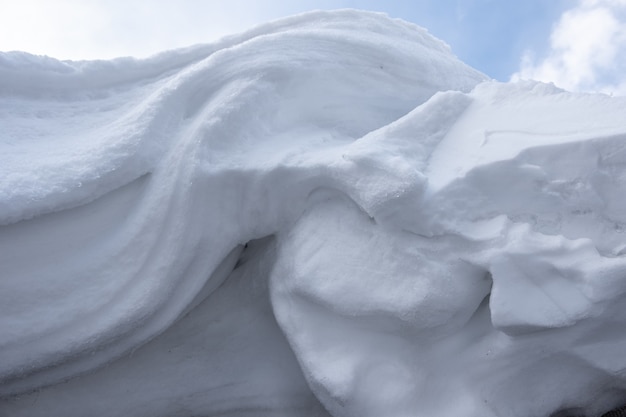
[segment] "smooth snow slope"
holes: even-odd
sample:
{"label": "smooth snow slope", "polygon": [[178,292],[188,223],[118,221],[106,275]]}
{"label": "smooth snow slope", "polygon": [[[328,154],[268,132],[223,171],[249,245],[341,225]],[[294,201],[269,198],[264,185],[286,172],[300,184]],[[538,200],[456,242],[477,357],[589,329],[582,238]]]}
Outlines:
{"label": "smooth snow slope", "polygon": [[499,84],[459,62],[445,45],[420,28],[370,12],[338,11],[309,13],[262,26],[214,44],[165,53],[145,60],[66,62],[20,53],[0,53],[0,399],[0,416],[280,416],[549,416],[554,413],[594,416],[626,402],[626,238],[626,100],[598,95],[575,95],[541,83]]}

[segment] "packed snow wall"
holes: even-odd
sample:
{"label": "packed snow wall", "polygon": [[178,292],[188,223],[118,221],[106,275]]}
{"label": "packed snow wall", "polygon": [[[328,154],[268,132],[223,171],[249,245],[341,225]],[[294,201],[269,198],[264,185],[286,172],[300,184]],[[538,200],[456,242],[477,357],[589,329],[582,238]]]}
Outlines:
{"label": "packed snow wall", "polygon": [[0,416],[358,416],[499,417],[598,416],[626,401],[626,99],[569,93],[539,82],[497,83],[460,62],[444,44],[419,27],[374,13],[338,11],[309,13],[264,25],[218,42],[165,53],[143,60],[66,62],[15,52],[0,55]]}

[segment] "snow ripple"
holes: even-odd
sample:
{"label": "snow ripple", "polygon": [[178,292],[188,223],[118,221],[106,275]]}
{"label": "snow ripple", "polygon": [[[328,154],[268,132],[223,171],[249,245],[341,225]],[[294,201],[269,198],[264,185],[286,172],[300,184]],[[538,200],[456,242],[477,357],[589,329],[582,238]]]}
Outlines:
{"label": "snow ripple", "polygon": [[166,53],[144,60],[66,62],[20,53],[0,53],[0,358],[0,409],[15,415],[252,415],[413,416],[547,416],[567,409],[594,415],[621,404],[626,396],[624,321],[626,193],[624,100],[598,95],[574,95],[540,83],[498,84],[458,61],[445,45],[418,27],[377,14],[347,11],[309,13],[265,25],[215,43]]}

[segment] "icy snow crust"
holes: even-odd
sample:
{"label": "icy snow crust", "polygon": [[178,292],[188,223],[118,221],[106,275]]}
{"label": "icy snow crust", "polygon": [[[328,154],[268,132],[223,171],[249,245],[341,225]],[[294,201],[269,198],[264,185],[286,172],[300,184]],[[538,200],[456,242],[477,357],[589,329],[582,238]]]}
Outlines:
{"label": "icy snow crust", "polygon": [[572,94],[541,83],[499,84],[458,61],[445,45],[420,28],[379,14],[351,11],[309,13],[261,26],[213,44],[172,51],[144,60],[65,62],[18,52],[0,55],[0,416],[329,416],[528,417],[572,414],[594,416],[626,402],[626,140],[626,99]]}

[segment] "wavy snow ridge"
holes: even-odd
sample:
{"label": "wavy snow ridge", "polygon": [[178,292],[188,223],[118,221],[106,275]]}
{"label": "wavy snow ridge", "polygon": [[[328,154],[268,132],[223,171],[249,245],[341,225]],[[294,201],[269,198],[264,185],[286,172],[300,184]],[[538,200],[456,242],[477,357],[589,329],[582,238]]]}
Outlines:
{"label": "wavy snow ridge", "polygon": [[547,416],[557,412],[598,414],[624,402],[626,396],[624,323],[626,192],[624,100],[598,95],[574,95],[540,83],[498,84],[458,61],[443,44],[421,28],[374,13],[340,11],[309,13],[262,26],[214,44],[165,53],[146,60],[66,62],[19,53],[0,54],[0,266],[0,410],[13,415],[185,415],[480,416]]}

